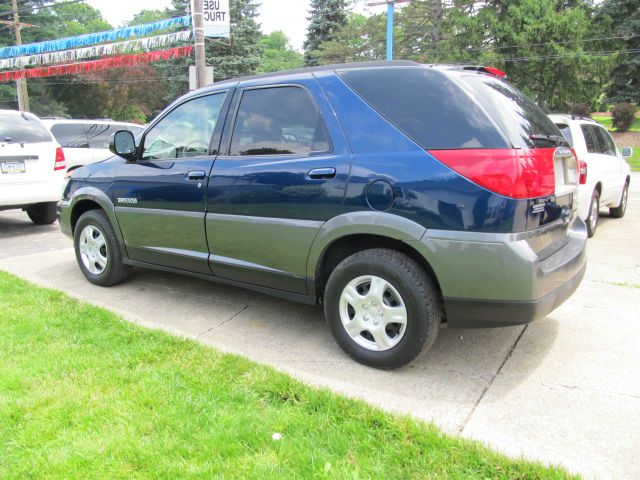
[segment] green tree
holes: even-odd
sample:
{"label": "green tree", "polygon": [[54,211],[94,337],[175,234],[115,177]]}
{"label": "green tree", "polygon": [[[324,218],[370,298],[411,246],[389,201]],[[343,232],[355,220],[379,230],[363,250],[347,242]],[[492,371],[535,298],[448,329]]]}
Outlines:
{"label": "green tree", "polygon": [[267,35],[263,35],[262,39],[263,51],[263,61],[256,71],[259,73],[263,73],[301,68],[304,64],[303,55],[292,48],[286,35],[281,31],[275,31]]}
{"label": "green tree", "polygon": [[319,65],[319,60],[316,52],[321,43],[336,40],[337,33],[347,24],[346,0],[311,0],[311,6],[307,36],[303,46],[305,51],[305,65]]}
{"label": "green tree", "polygon": [[347,23],[335,34],[333,39],[321,43],[312,53],[319,64],[328,64],[361,61],[379,60],[385,58],[386,15],[373,15],[368,17],[351,12],[347,16]]}
{"label": "green tree", "polygon": [[613,25],[612,36],[623,37],[610,40],[608,44],[609,48],[613,48],[621,51],[615,57],[615,64],[611,72],[610,81],[607,90],[607,97],[612,103],[629,102],[640,104],[640,50],[640,3],[636,0],[605,0],[602,4],[599,13],[600,21]]}

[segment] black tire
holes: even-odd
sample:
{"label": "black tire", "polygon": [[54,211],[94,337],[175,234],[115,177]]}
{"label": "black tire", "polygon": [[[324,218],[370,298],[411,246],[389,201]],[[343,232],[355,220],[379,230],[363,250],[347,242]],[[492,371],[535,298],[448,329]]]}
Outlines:
{"label": "black tire", "polygon": [[627,181],[624,186],[619,206],[614,208],[609,208],[609,212],[611,217],[616,218],[620,218],[624,217],[626,210],[628,199],[628,194],[629,182]]}
{"label": "black tire", "polygon": [[[437,290],[428,274],[415,261],[403,254],[394,250],[380,248],[361,251],[343,260],[332,272],[328,280],[324,294],[324,312],[332,333],[339,346],[356,361],[369,366],[384,369],[398,368],[412,361],[422,352],[430,348],[437,336],[441,321],[441,307]],[[406,310],[406,324],[403,334],[395,345],[386,350],[376,351],[363,347],[348,333],[341,319],[341,296],[347,285],[360,277],[370,275],[379,277],[392,286],[400,296]],[[373,341],[373,335],[365,329],[360,332],[360,336],[369,335]],[[370,307],[376,310],[373,314],[378,316],[379,307]],[[391,293],[385,289],[385,295]]]}
{"label": "black tire", "polygon": [[26,210],[27,214],[33,223],[40,225],[46,225],[54,223],[57,219],[56,202],[46,202],[29,206]]}
{"label": "black tire", "polygon": [[[121,249],[112,225],[104,211],[97,209],[84,213],[79,219],[75,227],[74,234],[74,247],[78,263],[81,270],[85,277],[92,283],[101,286],[111,286],[122,282],[128,279],[131,274],[131,267],[124,264]],[[104,255],[107,259],[107,264],[103,271],[99,273],[92,273],[85,264],[81,256],[80,245],[81,236],[83,231],[88,226],[92,226],[98,230],[103,236],[105,241],[105,250]]]}
{"label": "black tire", "polygon": [[597,229],[599,218],[599,211],[600,207],[599,194],[598,190],[594,190],[591,200],[589,208],[589,214],[586,220],[587,230],[588,236],[589,238],[593,237]]}

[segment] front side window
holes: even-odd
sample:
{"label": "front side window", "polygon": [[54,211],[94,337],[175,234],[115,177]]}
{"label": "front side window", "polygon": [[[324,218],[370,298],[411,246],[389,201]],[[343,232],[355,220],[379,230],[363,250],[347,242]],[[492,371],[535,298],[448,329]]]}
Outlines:
{"label": "front side window", "polygon": [[600,127],[593,127],[600,147],[600,153],[611,156],[616,156],[616,147],[613,141],[606,130]]}
{"label": "front side window", "polygon": [[225,96],[224,92],[193,99],[178,106],[158,122],[145,136],[141,160],[171,159],[200,156],[208,154],[212,136]]}
{"label": "front side window", "polygon": [[72,123],[68,124],[62,123],[51,126],[51,131],[62,147],[67,148],[89,148],[89,144],[85,132],[83,125],[79,123]]}
{"label": "front side window", "polygon": [[328,135],[322,118],[309,94],[304,89],[297,87],[274,87],[244,91],[233,130],[230,155],[268,155],[291,154],[305,155],[314,152],[326,152],[330,150]]}

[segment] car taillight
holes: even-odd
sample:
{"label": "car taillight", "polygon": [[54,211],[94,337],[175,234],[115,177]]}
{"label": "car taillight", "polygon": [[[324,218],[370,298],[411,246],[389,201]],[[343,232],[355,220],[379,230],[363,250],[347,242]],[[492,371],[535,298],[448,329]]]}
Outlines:
{"label": "car taillight", "polygon": [[586,184],[588,170],[586,162],[582,160],[579,160],[579,184],[583,185]]}
{"label": "car taillight", "polygon": [[554,160],[555,148],[540,148],[538,149],[471,149],[449,150],[435,150],[429,151],[434,157],[464,177],[481,186],[496,193],[513,198],[533,198],[555,194],[555,181]]}
{"label": "car taillight", "polygon": [[56,151],[54,167],[54,171],[65,170],[66,168],[66,163],[64,153],[62,148],[57,146]]}

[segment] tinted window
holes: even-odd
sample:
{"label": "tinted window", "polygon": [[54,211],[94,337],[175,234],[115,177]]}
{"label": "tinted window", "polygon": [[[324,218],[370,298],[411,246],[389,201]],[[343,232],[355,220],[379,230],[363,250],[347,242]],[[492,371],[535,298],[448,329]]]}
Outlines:
{"label": "tinted window", "polygon": [[422,147],[426,149],[491,148],[509,148],[509,144],[487,115],[470,97],[463,89],[441,72],[426,68],[380,68],[378,69],[361,69],[339,72],[340,76],[373,108]]}
{"label": "tinted window", "polygon": [[82,124],[56,124],[51,127],[51,131],[62,147],[69,148],[88,148],[89,146],[84,127]]}
{"label": "tinted window", "polygon": [[594,131],[599,145],[599,153],[612,156],[616,156],[616,148],[614,143],[608,133],[604,128],[593,126]]}
{"label": "tinted window", "polygon": [[556,125],[561,132],[563,136],[567,139],[572,146],[573,146],[573,141],[571,131],[569,125],[560,123],[556,123]]}
{"label": "tinted window", "polygon": [[116,124],[96,124],[88,123],[84,125],[90,148],[101,149],[109,149],[109,141],[112,134],[119,130],[126,130],[125,126]]}
{"label": "tinted window", "polygon": [[304,89],[297,87],[279,87],[244,91],[238,111],[232,138],[231,155],[307,154],[313,151],[324,152],[330,149],[327,132],[322,119],[312,99]]}
{"label": "tinted window", "polygon": [[37,118],[27,115],[4,115],[0,114],[0,142],[27,143],[48,142],[52,141],[51,135],[48,131]]}
{"label": "tinted window", "polygon": [[473,94],[475,99],[480,103],[508,136],[514,146],[527,147],[551,147],[550,142],[543,140],[532,140],[531,136],[560,136],[558,129],[542,110],[519,90],[501,78],[476,74],[474,75],[463,75],[462,80]]}
{"label": "tinted window", "polygon": [[590,125],[579,125],[582,131],[584,136],[587,150],[590,153],[599,153],[600,148],[595,134],[594,127]]}
{"label": "tinted window", "polygon": [[173,110],[163,118],[145,135],[142,159],[170,159],[199,156],[208,154],[212,135],[216,124],[225,95],[221,93],[197,98],[182,104]]}

